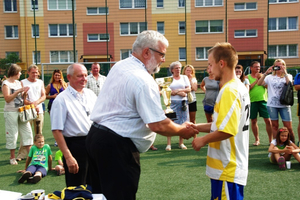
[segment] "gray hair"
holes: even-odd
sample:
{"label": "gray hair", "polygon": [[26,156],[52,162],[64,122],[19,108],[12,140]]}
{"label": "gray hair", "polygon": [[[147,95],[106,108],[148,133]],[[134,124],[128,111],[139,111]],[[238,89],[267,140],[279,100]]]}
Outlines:
{"label": "gray hair", "polygon": [[142,50],[148,47],[151,48],[155,48],[157,47],[159,42],[160,42],[166,47],[170,46],[169,45],[169,43],[167,39],[160,33],[156,31],[152,30],[148,30],[144,31],[139,34],[138,35],[132,47],[132,52],[134,52],[138,54],[141,54]]}
{"label": "gray hair", "polygon": [[176,62],[172,62],[169,67],[169,70],[171,74],[173,69],[173,68],[178,65],[178,67],[179,65],[181,69],[182,65],[179,61],[174,61]]}
{"label": "gray hair", "polygon": [[74,72],[74,66],[77,65],[83,65],[81,66],[86,67],[82,64],[78,63],[74,63],[70,65],[69,65],[67,69],[67,75],[71,75],[72,76]]}

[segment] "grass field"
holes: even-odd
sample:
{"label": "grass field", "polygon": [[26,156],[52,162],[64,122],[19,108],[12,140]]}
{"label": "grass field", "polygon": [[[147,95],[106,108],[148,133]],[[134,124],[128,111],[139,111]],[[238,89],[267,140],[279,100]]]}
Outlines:
{"label": "grass field", "polygon": [[[182,199],[186,200],[199,199],[210,199],[210,180],[205,174],[205,167],[207,146],[196,153],[191,146],[192,139],[185,141],[188,150],[182,150],[178,149],[178,137],[172,137],[172,151],[168,152],[164,150],[166,145],[166,138],[162,136],[158,135],[155,142],[155,146],[158,147],[158,151],[151,151],[141,154],[141,174],[139,188],[137,195],[137,200],[146,200],[150,199],[157,200],[177,200]],[[249,200],[284,199],[299,199],[298,189],[300,185],[300,166],[293,157],[291,170],[280,171],[277,165],[270,164],[267,156],[268,152],[268,139],[263,120],[259,119],[261,145],[257,147],[252,146],[254,138],[250,130],[250,142],[249,172],[247,185],[245,188],[245,199]],[[20,192],[25,194],[34,189],[45,189],[47,194],[57,190],[61,190],[65,187],[64,176],[58,176],[52,171],[36,185],[28,184],[18,184],[18,180],[20,176],[16,171],[25,167],[25,161],[21,161],[16,167],[9,164],[9,151],[5,147],[5,126],[3,116],[4,99],[0,97],[0,134],[0,190],[6,190]],[[50,121],[48,113],[45,113],[45,123],[43,131],[46,143],[50,144],[53,154],[59,149],[53,146],[54,142],[50,127]],[[206,121],[201,102],[204,96],[203,94],[197,94],[198,110],[196,119],[198,123]],[[293,129],[297,135],[297,130],[298,120],[296,116],[296,105],[292,106],[293,124]],[[199,133],[200,136],[205,133]],[[115,191],[118,192],[118,187]]]}

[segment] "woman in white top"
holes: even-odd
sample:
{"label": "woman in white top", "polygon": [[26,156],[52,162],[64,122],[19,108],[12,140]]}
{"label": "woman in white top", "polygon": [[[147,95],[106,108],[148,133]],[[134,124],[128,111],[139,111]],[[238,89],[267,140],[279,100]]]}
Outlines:
{"label": "woman in white top", "polygon": [[[277,133],[278,129],[278,113],[280,114],[284,127],[287,127],[291,135],[291,139],[295,144],[295,140],[294,133],[292,127],[291,107],[288,105],[282,105],[280,102],[280,98],[285,82],[287,85],[290,81],[293,82],[293,78],[291,74],[287,74],[285,61],[281,59],[276,59],[273,66],[269,67],[266,72],[262,75],[257,84],[260,85],[267,85],[268,91],[268,95],[267,108],[271,119],[272,125],[273,138],[276,138]],[[267,74],[272,73],[271,76]]]}
{"label": "woman in white top", "polygon": [[[187,102],[187,93],[191,91],[190,83],[187,76],[185,75],[180,75],[182,66],[180,62],[178,61],[177,61],[170,64],[170,71],[173,75],[173,81],[171,85],[169,86],[172,91],[171,94],[171,106],[170,106],[173,111],[176,112],[177,118],[177,119],[173,121],[178,124],[182,124],[187,121],[189,121],[189,112]],[[171,137],[167,137],[167,145],[166,150],[169,151],[171,150]],[[183,149],[187,149],[187,148],[183,143],[183,138],[180,137],[179,142],[179,148]]]}
{"label": "woman in white top", "polygon": [[8,71],[7,78],[2,84],[2,92],[5,100],[4,113],[5,124],[6,138],[6,148],[10,150],[10,165],[16,165],[18,164],[15,157],[15,152],[18,135],[19,133],[21,136],[21,142],[26,149],[28,153],[32,144],[33,144],[33,139],[31,127],[29,122],[20,122],[18,108],[23,105],[22,93],[29,91],[29,87],[22,87],[20,81],[17,80],[20,78],[21,72],[21,67],[16,64],[12,64]]}

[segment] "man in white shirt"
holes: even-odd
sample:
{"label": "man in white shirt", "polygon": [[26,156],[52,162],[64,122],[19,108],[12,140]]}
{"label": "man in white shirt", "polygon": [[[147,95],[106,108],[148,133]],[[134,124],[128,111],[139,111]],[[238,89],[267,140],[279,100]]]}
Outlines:
{"label": "man in white shirt", "polygon": [[108,199],[129,200],[134,199],[137,191],[140,174],[140,152],[146,152],[154,141],[157,133],[166,136],[181,136],[186,139],[191,137],[198,132],[188,122],[181,125],[176,124],[166,117],[162,109],[158,86],[151,75],[159,70],[159,65],[165,61],[166,48],[168,47],[168,40],[161,34],[156,31],[147,30],[139,34],[133,46],[132,53],[130,57],[115,64],[109,73],[102,89],[97,99],[95,107],[91,115],[91,120],[94,122],[90,130],[86,141],[89,160],[89,168],[91,175],[91,184],[93,189],[93,193],[102,193]]}
{"label": "man in white shirt", "polygon": [[[37,66],[33,64],[29,66],[27,70],[28,76],[28,78],[21,81],[22,86],[25,87],[29,87],[29,89],[24,100],[24,105],[34,104],[38,114],[37,118],[35,120],[31,121],[33,125],[35,133],[36,134],[42,134],[43,125],[44,121],[44,113],[42,105],[46,98],[44,86],[44,84],[42,80],[38,79],[39,70]],[[17,161],[19,161],[26,158],[28,153],[21,144],[18,152]]]}
{"label": "man in white shirt", "polygon": [[92,122],[90,119],[90,114],[95,104],[96,96],[91,90],[84,88],[87,81],[87,70],[83,64],[75,63],[68,67],[67,72],[67,78],[69,82],[69,86],[59,95],[56,98],[52,105],[52,108],[50,113],[51,123],[51,130],[60,150],[63,152],[63,161],[65,168],[65,178],[67,187],[72,186],[76,186],[88,183],[87,176],[88,163],[87,154],[85,146],[85,141]]}
{"label": "man in white shirt", "polygon": [[91,69],[91,73],[87,78],[87,83],[85,87],[90,89],[98,96],[103,85],[105,81],[106,77],[102,75],[99,73],[100,69],[100,66],[97,62],[93,63]]}

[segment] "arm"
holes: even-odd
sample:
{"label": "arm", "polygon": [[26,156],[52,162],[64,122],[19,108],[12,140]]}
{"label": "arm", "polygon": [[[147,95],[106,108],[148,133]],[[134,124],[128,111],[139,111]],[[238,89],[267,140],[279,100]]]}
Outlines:
{"label": "arm", "polygon": [[296,91],[300,90],[300,85],[294,85],[295,90],[298,90]]}
{"label": "arm", "polygon": [[[10,94],[10,91],[7,85],[3,85],[2,90],[3,95],[6,102],[9,103],[15,99],[18,95],[19,94],[23,92],[24,91],[24,87],[21,88],[17,90],[12,94]],[[28,87],[27,91],[29,89]]]}
{"label": "arm", "polygon": [[197,151],[198,151],[204,146],[209,143],[214,142],[221,141],[229,138],[233,136],[227,133],[220,131],[214,131],[204,136],[195,138],[192,143],[193,148]]}
{"label": "arm", "polygon": [[261,86],[266,84],[264,80],[267,75],[273,71],[273,66],[272,66],[267,69],[267,70],[261,77],[258,81],[257,83],[260,87]]}
{"label": "arm", "polygon": [[48,157],[48,169],[51,170],[52,170],[52,157],[50,154]]}
{"label": "arm", "polygon": [[291,151],[286,147],[283,149],[278,149],[275,145],[271,143],[268,151],[271,153],[277,153],[275,154],[286,153],[290,153]]}
{"label": "arm", "polygon": [[191,89],[193,91],[197,91],[198,87],[197,80],[195,79],[190,79]]}
{"label": "arm", "polygon": [[28,156],[26,160],[25,167],[25,172],[31,162],[32,159],[33,158]]}
{"label": "arm", "polygon": [[56,140],[57,143],[59,148],[62,152],[65,158],[67,165],[68,169],[69,167],[69,172],[74,174],[78,173],[79,169],[78,163],[77,162],[68,148],[64,138],[61,130],[53,130],[52,132],[55,140]]}
{"label": "arm", "polygon": [[186,139],[188,139],[196,134],[198,134],[198,130],[193,127],[189,122],[185,122],[184,124],[180,125],[175,123],[168,118],[165,119],[165,120],[158,122],[148,124],[148,126],[151,130],[152,131],[164,136],[180,136]]}
{"label": "arm", "polygon": [[206,92],[205,83],[203,79],[200,85],[200,88],[205,92]]}

